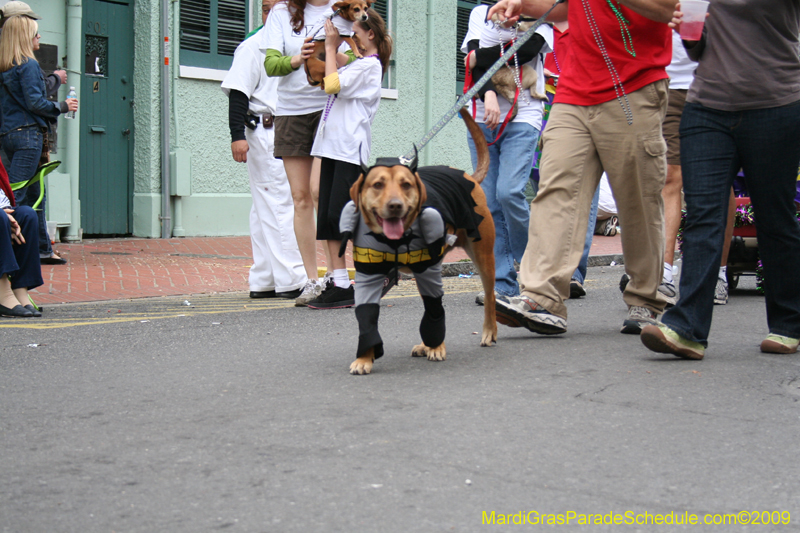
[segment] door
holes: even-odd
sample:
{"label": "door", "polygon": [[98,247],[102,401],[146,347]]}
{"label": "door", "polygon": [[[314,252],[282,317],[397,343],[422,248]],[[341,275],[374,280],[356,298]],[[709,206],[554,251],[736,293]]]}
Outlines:
{"label": "door", "polygon": [[133,58],[134,44],[133,3],[123,0],[111,2],[100,0],[83,0],[83,56],[80,60],[82,73],[79,110],[80,126],[80,180],[81,224],[85,235],[125,235],[131,233],[132,219],[133,79]]}

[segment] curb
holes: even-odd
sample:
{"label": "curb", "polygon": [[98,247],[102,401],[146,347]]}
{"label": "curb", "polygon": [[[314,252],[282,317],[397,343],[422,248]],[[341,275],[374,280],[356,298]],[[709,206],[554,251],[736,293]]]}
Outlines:
{"label": "curb", "polygon": [[[472,261],[462,261],[451,263],[444,263],[442,266],[442,277],[452,277],[462,275],[472,275],[477,273],[474,268]],[[623,254],[608,254],[606,255],[600,255],[590,256],[588,262],[588,267],[605,266],[610,266],[612,262],[616,265],[620,265],[624,264],[623,258]],[[408,279],[414,276],[403,274],[404,279],[407,275]]]}

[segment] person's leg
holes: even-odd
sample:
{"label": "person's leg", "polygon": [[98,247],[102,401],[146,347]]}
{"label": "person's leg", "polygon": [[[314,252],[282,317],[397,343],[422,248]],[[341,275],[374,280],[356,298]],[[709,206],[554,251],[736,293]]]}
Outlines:
{"label": "person's leg", "polygon": [[22,235],[25,240],[24,244],[13,245],[14,255],[20,270],[11,277],[11,287],[20,304],[24,306],[30,304],[27,291],[43,285],[37,242],[38,234],[38,218],[36,212],[28,206],[18,206],[12,215],[20,226]]}
{"label": "person's leg", "polygon": [[727,304],[728,298],[728,289],[727,276],[726,272],[728,259],[732,239],[735,220],[736,204],[734,190],[731,188],[726,227],[724,237],[722,254],[719,272],[714,293],[714,305],[723,305]]}
{"label": "person's leg", "polygon": [[614,197],[620,224],[625,268],[631,279],[622,295],[629,308],[644,308],[654,315],[663,312],[665,303],[657,297],[657,289],[662,279],[664,246],[662,189],[666,178],[666,144],[663,139],[661,129],[667,102],[667,81],[663,80],[646,86],[628,96],[635,117],[632,126],[621,120],[619,104],[616,100],[602,104],[601,111],[593,119],[592,132],[601,139],[597,143]]}
{"label": "person's leg", "polygon": [[311,191],[311,178],[313,157],[295,156],[288,157],[284,156],[283,163],[291,191],[294,208],[294,227],[295,233],[306,274],[309,280],[318,279],[316,249],[314,211],[314,204]]}
{"label": "person's leg", "polygon": [[511,123],[506,128],[498,142],[500,155],[495,194],[497,203],[502,213],[501,221],[504,227],[500,227],[495,217],[497,239],[495,245],[495,251],[504,250],[506,255],[505,259],[495,262],[507,267],[502,271],[496,271],[496,290],[498,294],[509,296],[519,296],[519,288],[513,262],[521,260],[527,246],[530,209],[525,193],[535,146],[538,141],[539,133],[537,129],[526,123]]}
{"label": "person's leg", "polygon": [[308,304],[310,308],[321,309],[349,307],[354,305],[354,290],[349,278],[344,256],[339,257],[339,251],[342,241],[339,225],[341,214],[345,206],[350,200],[350,189],[357,180],[362,171],[359,165],[333,159],[323,158],[321,162],[320,189],[317,234],[317,238],[324,241],[330,258],[328,270],[333,276],[333,283],[326,284],[322,293]]}
{"label": "person's leg", "polygon": [[271,130],[260,127],[253,131],[247,130],[249,148],[247,165],[250,177],[251,192],[253,197],[253,208],[251,212],[251,241],[253,246],[254,264],[250,271],[249,281],[250,291],[262,291],[274,289],[277,296],[296,297],[293,293],[302,288],[307,280],[293,227],[294,213],[292,198],[283,163],[273,157],[273,134]]}
{"label": "person's leg", "polygon": [[10,284],[9,275],[17,275],[20,269],[16,256],[14,248],[11,238],[11,228],[10,221],[4,211],[0,209],[0,306],[11,309],[20,303],[16,299]]}
{"label": "person's leg", "polygon": [[563,301],[568,297],[570,279],[581,259],[592,201],[598,186],[602,169],[592,136],[588,129],[588,121],[595,108],[560,104],[554,104],[543,138],[544,147],[540,172],[540,189],[531,207],[528,241],[521,264],[520,283],[522,294],[555,316],[566,319],[567,311]]}
{"label": "person's leg", "polygon": [[[591,249],[598,210],[599,194],[600,191],[598,187],[593,198],[584,244],[583,253],[578,267],[573,274],[570,286],[570,298],[576,298],[585,295],[585,291],[583,284],[586,278],[589,254]],[[577,282],[577,286],[573,285]]]}
{"label": "person's leg", "polygon": [[795,339],[800,338],[800,278],[797,274],[800,263],[800,230],[793,201],[796,189],[797,167],[800,156],[800,103],[777,108],[748,111],[744,113],[744,121],[736,130],[737,147],[740,153],[751,199],[758,238],[759,254],[764,270],[763,285],[766,303],[767,321],[770,333]]}
{"label": "person's leg", "polygon": [[732,130],[740,120],[740,114],[713,110],[697,104],[687,103],[681,120],[681,162],[687,214],[683,232],[682,265],[680,283],[680,298],[675,306],[668,310],[661,319],[663,323],[685,340],[706,347],[713,313],[713,298],[722,251],[731,185],[740,165]]}
{"label": "person's leg", "polygon": [[[43,134],[36,128],[26,128],[26,129],[9,132],[3,138],[3,146],[10,159],[10,165],[7,169],[10,183],[24,182],[33,177],[38,167],[42,152]],[[40,255],[43,259],[49,257],[53,254],[50,240],[47,234],[44,210],[45,206],[44,198],[38,208],[37,217],[39,221],[39,232],[36,238]],[[17,205],[24,206],[32,206],[37,202],[41,189],[41,184],[37,183],[14,192]]]}

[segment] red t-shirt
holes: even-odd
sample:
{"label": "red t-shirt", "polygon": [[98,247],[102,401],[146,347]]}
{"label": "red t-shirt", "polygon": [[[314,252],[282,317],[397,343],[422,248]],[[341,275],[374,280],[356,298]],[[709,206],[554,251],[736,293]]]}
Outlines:
{"label": "red t-shirt", "polygon": [[567,50],[567,66],[563,66],[554,102],[585,106],[601,104],[615,99],[614,81],[593,34],[583,2],[588,3],[611,61],[621,79],[625,93],[629,94],[653,82],[668,78],[665,68],[672,61],[671,30],[666,23],[655,22],[611,0],[629,23],[628,27],[633,43],[634,57],[625,49],[620,24],[607,0],[571,0],[569,4],[568,19],[570,30],[570,41]]}
{"label": "red t-shirt", "polygon": [[553,52],[545,56],[544,68],[555,74],[560,75],[566,63],[570,37],[569,28],[566,28],[563,32],[553,26],[554,37]]}

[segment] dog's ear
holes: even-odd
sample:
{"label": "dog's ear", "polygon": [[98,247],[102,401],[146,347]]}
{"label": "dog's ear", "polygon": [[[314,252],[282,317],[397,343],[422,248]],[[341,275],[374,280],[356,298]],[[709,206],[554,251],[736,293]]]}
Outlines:
{"label": "dog's ear", "polygon": [[350,1],[339,1],[332,6],[333,12],[341,10],[343,11],[349,8],[350,6]]}
{"label": "dog's ear", "polygon": [[350,198],[354,203],[357,209],[360,209],[360,198],[361,190],[364,184],[367,172],[365,168],[355,183],[351,186],[350,191]]}
{"label": "dog's ear", "polygon": [[419,198],[417,203],[410,215],[406,217],[406,223],[409,227],[419,215],[427,199],[427,195],[426,188],[423,182],[422,182],[418,173],[413,173],[415,185],[418,191]]}
{"label": "dog's ear", "polygon": [[427,200],[427,195],[426,188],[420,177],[419,172],[414,172],[413,174],[415,178],[416,185],[419,191],[420,198],[419,202],[421,207]]}

